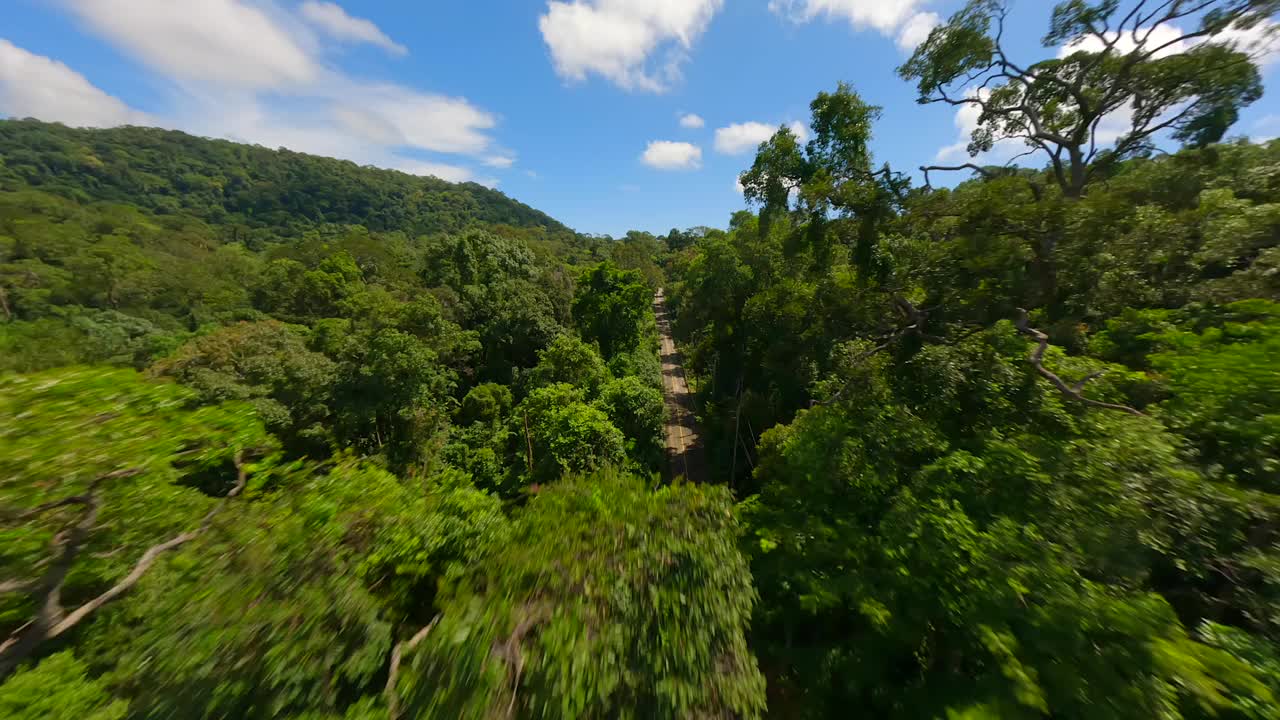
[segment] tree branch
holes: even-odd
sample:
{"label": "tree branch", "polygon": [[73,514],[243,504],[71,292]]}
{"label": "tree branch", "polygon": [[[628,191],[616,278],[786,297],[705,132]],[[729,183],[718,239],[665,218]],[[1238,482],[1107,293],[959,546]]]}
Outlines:
{"label": "tree branch", "polygon": [[[901,337],[905,330],[892,334],[890,338],[881,344],[861,353],[852,359],[851,365],[856,366],[868,358],[888,348]],[[809,407],[815,407],[833,404],[838,401],[843,395],[852,385],[852,379],[843,385],[835,394],[824,400],[812,400]]]}
{"label": "tree branch", "polygon": [[1087,383],[1094,379],[1106,374],[1107,370],[1103,369],[1092,373],[1071,385],[1071,389],[1075,392],[1078,393],[1082,392]]}
{"label": "tree branch", "polygon": [[[232,458],[238,473],[236,484],[205,516],[196,528],[147,549],[126,577],[104,592],[65,615],[60,604],[60,591],[81,544],[96,520],[100,502],[93,490],[104,480],[137,474],[141,470],[133,469],[117,471],[101,476],[92,483],[81,519],[65,538],[55,538],[55,544],[62,549],[62,555],[45,576],[45,599],[36,618],[9,637],[0,647],[0,683],[40,645],[69,631],[99,609],[129,591],[155,563],[159,556],[202,535],[229,501],[240,494],[247,482],[247,472],[240,450]],[[56,501],[63,505],[72,503]]]}
{"label": "tree branch", "polygon": [[49,511],[76,504],[86,505],[92,502],[92,496],[103,482],[136,476],[143,471],[139,468],[129,468],[103,474],[93,480],[89,485],[86,492],[46,503],[18,514],[3,518],[3,522],[8,523],[26,522],[40,516]]}
{"label": "tree branch", "polygon": [[388,708],[389,720],[396,720],[400,714],[398,695],[396,689],[401,662],[404,654],[413,650],[422,642],[439,622],[441,615],[437,614],[427,625],[422,628],[409,640],[397,643],[392,650],[388,678],[384,692]]}
{"label": "tree branch", "polygon": [[30,580],[9,580],[0,582],[0,595],[3,595],[18,592],[23,592],[31,590],[39,585],[38,581]]}
{"label": "tree branch", "polygon": [[1071,387],[1058,376],[1043,365],[1044,355],[1049,346],[1049,337],[1039,330],[1030,326],[1027,311],[1019,307],[1016,326],[1019,331],[1037,340],[1037,346],[1029,358],[1039,374],[1045,378],[1064,395],[1088,406],[1119,411],[1138,416],[1145,416],[1145,414],[1129,406],[1092,400],[1082,395],[1084,384],[1102,373],[1095,373]]}
{"label": "tree branch", "polygon": [[957,171],[969,169],[981,175],[986,179],[992,179],[996,177],[996,174],[985,168],[973,163],[965,163],[960,165],[948,166],[940,166],[936,165],[922,166],[919,169],[925,174],[925,183],[926,187],[931,187],[929,171]]}
{"label": "tree branch", "polygon": [[547,613],[545,608],[535,610],[519,622],[505,643],[494,647],[493,653],[512,665],[512,694],[506,710],[506,717],[510,718],[515,717],[515,711],[524,664],[523,654],[521,650],[521,643],[525,635],[534,627],[546,619]]}
{"label": "tree branch", "polygon": [[[887,349],[903,337],[909,334],[934,343],[946,342],[943,338],[924,332],[928,317],[928,311],[917,308],[907,298],[895,293],[892,299],[895,307],[906,317],[910,324],[879,338],[883,343],[861,353],[852,359],[851,365],[855,366],[870,357]],[[810,404],[810,408],[836,403],[852,385],[852,378],[842,386],[836,393],[824,400],[813,400]]]}

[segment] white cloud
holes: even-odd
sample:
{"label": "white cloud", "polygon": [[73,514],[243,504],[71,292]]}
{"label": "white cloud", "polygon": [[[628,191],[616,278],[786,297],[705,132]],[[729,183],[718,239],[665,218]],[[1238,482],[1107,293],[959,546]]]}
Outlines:
{"label": "white cloud", "polygon": [[482,159],[482,162],[487,166],[502,169],[511,168],[515,163],[515,158],[508,155],[492,155]]}
{"label": "white cloud", "polygon": [[410,174],[424,176],[433,176],[449,182],[466,182],[474,179],[474,175],[468,168],[442,163],[409,160],[405,160],[396,164],[393,168]]}
{"label": "white cloud", "polygon": [[597,74],[628,90],[664,91],[680,77],[680,68],[693,44],[704,31],[723,4],[723,0],[552,0],[539,20],[539,29],[550,50],[556,73],[569,81],[583,81],[591,73]]}
{"label": "white cloud", "polygon": [[[1189,42],[1180,39],[1186,32],[1175,25],[1160,25],[1150,29],[1140,30],[1137,39],[1132,32],[1120,34],[1110,33],[1106,36],[1114,42],[1115,53],[1126,54],[1139,47],[1158,49],[1154,57],[1161,58],[1186,52],[1199,43],[1210,42],[1231,44],[1241,51],[1253,54],[1261,65],[1270,65],[1280,60],[1280,25],[1274,22],[1264,22],[1246,30],[1232,27],[1211,38],[1197,38]],[[1058,49],[1058,57],[1065,57],[1075,51],[1100,52],[1105,46],[1100,38],[1090,35]],[[1146,42],[1138,43],[1145,38]]]}
{"label": "white cloud", "polygon": [[917,0],[770,0],[769,5],[770,10],[796,23],[810,22],[821,17],[827,21],[843,19],[849,22],[855,30],[874,30],[887,37],[893,38],[902,49],[910,51],[927,37],[930,30],[941,22],[939,16],[931,12],[922,12],[917,9],[924,2]]}
{"label": "white cloud", "polygon": [[[717,151],[727,155],[739,155],[756,149],[759,145],[772,137],[778,131],[779,126],[753,121],[737,123],[715,130],[714,144]],[[793,121],[787,125],[802,143],[808,136],[806,127],[800,121]]]}
{"label": "white cloud", "polygon": [[696,169],[701,166],[702,152],[700,147],[684,142],[662,141],[651,141],[641,157],[641,162],[653,168],[663,170],[681,170]]}
{"label": "white cloud", "polygon": [[940,148],[935,154],[934,162],[939,163],[960,162],[965,162],[968,143],[967,136],[958,141]]}
{"label": "white cloud", "polygon": [[897,35],[896,41],[900,48],[908,52],[913,51],[920,44],[926,40],[933,29],[942,23],[940,16],[932,12],[920,12],[913,15],[901,25]]}
{"label": "white cloud", "polygon": [[68,0],[68,6],[95,32],[157,71],[180,82],[206,83],[231,88],[266,89],[287,89],[317,80],[323,71],[306,48],[278,21],[258,6],[235,0]]}
{"label": "white cloud", "polygon": [[733,155],[744,153],[749,150],[753,150],[761,143],[769,139],[776,131],[777,127],[762,123],[752,121],[734,124],[715,130],[715,149],[722,154]]}
{"label": "white cloud", "polygon": [[1220,34],[1215,40],[1234,44],[1237,49],[1255,56],[1259,64],[1265,67],[1280,62],[1280,23],[1269,21],[1257,25],[1248,30],[1242,30],[1232,27]]}
{"label": "white cloud", "polygon": [[349,16],[334,4],[308,0],[292,15],[268,0],[63,0],[85,27],[140,61],[169,83],[171,112],[151,122],[200,134],[339,158],[361,163],[492,184],[496,180],[474,177],[468,168],[413,157],[418,152],[461,154],[498,167],[511,153],[495,149],[491,134],[497,123],[495,116],[463,98],[440,95],[400,85],[357,80],[321,61],[329,43],[357,40],[377,44],[395,52],[373,23]]}
{"label": "white cloud", "polygon": [[705,127],[705,120],[697,114],[689,113],[681,116],[679,120],[679,123],[682,128],[691,129],[697,129]]}
{"label": "white cloud", "polygon": [[[1185,52],[1188,44],[1178,40],[1184,33],[1175,26],[1169,25],[1160,25],[1150,30],[1150,35],[1141,46],[1149,48],[1163,48],[1156,53],[1155,57],[1160,58]],[[1059,48],[1057,57],[1062,58],[1078,51],[1099,52],[1105,47],[1102,39],[1092,34],[1079,39],[1075,42]],[[1118,35],[1114,32],[1107,34],[1108,40],[1114,42],[1115,53],[1127,54],[1141,45],[1138,41],[1146,37],[1148,31],[1144,29],[1136,40],[1133,33],[1127,32]]]}
{"label": "white cloud", "polygon": [[384,121],[396,130],[403,139],[403,144],[426,150],[441,152],[474,154],[483,152],[489,148],[492,139],[485,133],[496,125],[495,117],[464,99],[418,92],[401,86],[388,84],[371,87],[357,86],[342,88],[336,98],[347,102],[349,108],[357,108]]}
{"label": "white cloud", "polygon": [[337,3],[308,0],[299,7],[298,11],[303,18],[317,27],[329,36],[342,41],[368,43],[379,47],[394,55],[403,56],[409,51],[404,46],[394,41],[369,20],[350,16]]}
{"label": "white cloud", "polygon": [[149,125],[153,121],[146,114],[129,108],[126,104],[91,84],[85,77],[58,61],[28,52],[0,38],[0,114],[17,118],[32,117],[79,127],[110,127],[128,124]]}

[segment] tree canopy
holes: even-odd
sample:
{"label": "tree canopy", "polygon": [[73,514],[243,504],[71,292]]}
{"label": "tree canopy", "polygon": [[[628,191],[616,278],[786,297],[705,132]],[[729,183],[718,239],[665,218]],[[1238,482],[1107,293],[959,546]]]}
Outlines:
{"label": "tree canopy", "polygon": [[[1003,3],[973,0],[932,32],[900,70],[924,101],[977,108],[971,154],[1022,141],[1032,153],[943,188],[876,159],[879,110],[847,82],[815,95],[807,133],[780,126],[739,177],[748,206],[717,227],[588,237],[489,189],[145,128],[79,130],[29,121],[0,120],[0,715],[27,720],[529,718],[1280,719],[1280,141],[1223,140],[1261,88],[1257,61],[1239,40],[1272,27],[1276,1],[1065,1],[1056,5],[1043,43],[1053,57],[1021,63],[1005,53]],[[675,477],[666,432],[690,423],[706,457],[705,477]]]}

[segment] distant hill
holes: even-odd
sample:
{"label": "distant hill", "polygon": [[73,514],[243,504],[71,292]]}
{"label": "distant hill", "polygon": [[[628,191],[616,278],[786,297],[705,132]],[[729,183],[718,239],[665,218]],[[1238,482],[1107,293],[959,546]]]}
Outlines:
{"label": "distant hill", "polygon": [[555,234],[571,232],[564,224],[498,191],[473,183],[457,183],[358,165],[352,162],[201,137],[155,128],[78,129],[29,119],[0,121],[0,191],[34,188],[83,201],[129,202],[159,214],[184,213],[217,224],[240,224],[297,233],[319,223],[358,224],[377,232],[402,231],[412,236],[455,231],[477,224],[540,228]]}

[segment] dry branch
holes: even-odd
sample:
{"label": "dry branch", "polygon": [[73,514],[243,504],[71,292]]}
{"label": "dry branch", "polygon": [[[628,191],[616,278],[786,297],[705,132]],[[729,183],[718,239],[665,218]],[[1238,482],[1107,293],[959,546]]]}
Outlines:
{"label": "dry branch", "polygon": [[969,169],[979,174],[987,179],[992,179],[997,176],[987,168],[978,165],[974,163],[964,163],[959,165],[943,166],[936,165],[922,166],[918,168],[924,173],[925,187],[931,187],[930,171],[957,171]]}
{"label": "dry branch", "polygon": [[104,481],[139,474],[139,469],[120,470],[102,475],[91,484],[88,493],[47,504],[25,514],[32,517],[51,508],[75,504],[85,504],[80,520],[69,530],[55,536],[54,546],[61,553],[40,584],[45,590],[36,618],[13,633],[0,647],[0,683],[16,669],[17,665],[44,643],[68,632],[100,608],[129,591],[146,573],[160,556],[202,535],[229,501],[243,491],[247,481],[247,473],[241,452],[237,451],[233,459],[237,472],[236,484],[205,516],[196,528],[147,549],[126,577],[104,592],[69,613],[63,611],[60,595],[65,579],[86,536],[95,523],[101,502],[96,493],[97,487]]}
{"label": "dry branch", "polygon": [[424,640],[440,620],[441,615],[437,614],[427,625],[422,628],[409,640],[400,642],[395,645],[391,654],[388,678],[384,691],[390,720],[396,720],[400,713],[398,696],[396,690],[400,666],[404,653],[411,651]]}
{"label": "dry branch", "polygon": [[1027,311],[1019,307],[1016,326],[1019,331],[1037,340],[1037,346],[1029,358],[1039,374],[1045,378],[1064,395],[1088,406],[1118,411],[1137,416],[1146,416],[1141,412],[1129,406],[1098,401],[1084,397],[1082,391],[1087,382],[1101,375],[1104,371],[1095,372],[1073,385],[1069,385],[1056,374],[1045,367],[1043,363],[1044,355],[1049,346],[1049,337],[1039,330],[1030,326]]}
{"label": "dry branch", "polygon": [[86,505],[92,502],[92,498],[98,487],[106,481],[136,476],[143,471],[139,468],[128,468],[103,474],[93,480],[85,492],[45,503],[22,513],[3,518],[3,522],[10,523],[25,522],[34,519],[47,512],[64,507],[77,504]]}
{"label": "dry branch", "polygon": [[[861,353],[850,361],[852,366],[856,366],[868,358],[887,349],[906,335],[913,335],[927,341],[938,343],[944,342],[943,338],[924,332],[929,314],[928,310],[920,309],[904,297],[895,293],[892,299],[894,305],[910,323],[888,334],[877,339],[883,341],[878,345]],[[852,379],[841,387],[835,394],[824,400],[811,402],[810,407],[828,405],[837,402],[852,385]]]}

